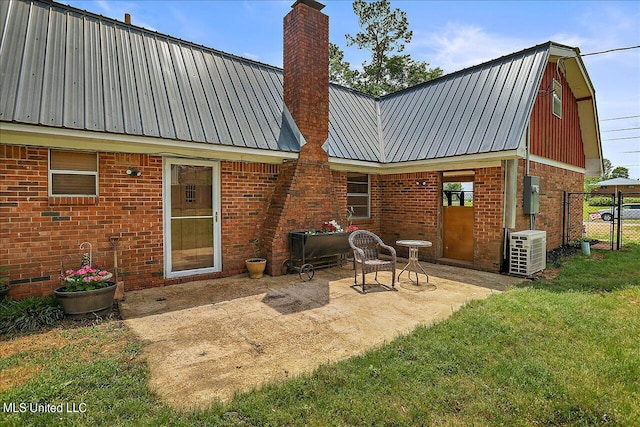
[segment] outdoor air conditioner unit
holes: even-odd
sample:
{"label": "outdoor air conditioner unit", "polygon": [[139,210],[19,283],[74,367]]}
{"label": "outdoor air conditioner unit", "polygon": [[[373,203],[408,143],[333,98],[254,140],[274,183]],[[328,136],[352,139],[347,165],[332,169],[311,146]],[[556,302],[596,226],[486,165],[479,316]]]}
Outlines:
{"label": "outdoor air conditioner unit", "polygon": [[529,230],[512,233],[510,239],[510,247],[509,270],[510,274],[529,276],[546,268],[546,231]]}

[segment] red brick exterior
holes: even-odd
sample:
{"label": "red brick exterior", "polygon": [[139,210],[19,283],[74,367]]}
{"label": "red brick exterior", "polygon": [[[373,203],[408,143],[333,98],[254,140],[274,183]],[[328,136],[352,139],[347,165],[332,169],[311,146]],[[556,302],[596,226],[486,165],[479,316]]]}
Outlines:
{"label": "red brick exterior", "polygon": [[[223,275],[239,274],[246,271],[244,260],[253,257],[253,245],[249,242],[254,239],[260,239],[264,223],[280,169],[278,165],[270,164],[235,162],[221,162],[221,214]],[[263,255],[267,253],[267,248],[262,248]]]}
{"label": "red brick exterior", "polygon": [[327,163],[327,154],[321,147],[328,138],[329,122],[329,21],[328,16],[302,2],[297,2],[284,19],[284,42],[283,65],[284,101],[297,125],[307,142],[302,148],[301,157],[310,161]]}
{"label": "red brick exterior", "polygon": [[[531,161],[530,166],[530,175],[540,177],[540,214],[536,216],[536,229],[547,231],[547,251],[562,246],[563,191],[581,193],[583,190],[584,174]],[[524,159],[519,161],[517,210],[516,227],[515,231],[526,230],[530,228],[529,215],[524,215],[522,194],[523,178],[526,171]],[[576,224],[582,222],[582,210],[574,210],[571,223]],[[570,240],[580,239],[581,235],[570,236]]]}
{"label": "red brick exterior", "polygon": [[[419,172],[415,173],[384,175],[380,177],[381,196],[383,201],[380,208],[381,224],[380,228],[382,240],[394,246],[397,239],[419,239],[431,241],[435,244],[430,248],[420,250],[419,255],[421,259],[437,259],[441,250],[438,245],[440,238],[439,223],[441,214],[441,191],[442,185],[439,173],[427,172]],[[407,256],[407,248],[396,247],[400,256]]]}
{"label": "red brick exterior", "polygon": [[[119,276],[130,290],[241,273],[245,271],[244,260],[252,256],[251,240],[259,238],[270,275],[280,275],[283,261],[289,257],[288,232],[318,228],[323,221],[335,219],[344,224],[347,205],[347,172],[331,171],[323,145],[329,136],[328,17],[304,2],[297,2],[284,20],[284,100],[306,142],[297,160],[286,161],[280,165],[226,161],[220,162],[222,272],[167,280],[164,276],[163,184],[163,156],[99,152],[99,197],[48,197],[48,152],[46,148],[0,145],[0,265],[8,265],[13,298],[51,294],[58,285],[62,259],[72,257],[67,266],[76,266],[80,260],[80,243],[87,241],[93,244],[94,260],[113,268],[113,252],[109,236],[119,236]],[[442,257],[442,172],[413,172],[387,175],[370,175],[370,218],[354,220],[354,224],[379,234],[385,242],[393,244],[400,239],[423,239],[433,242],[433,247],[419,251],[421,260],[435,260]],[[474,245],[474,268],[496,272],[500,270],[503,254],[504,167],[475,168],[473,241]],[[563,78],[563,120],[550,116],[549,97],[539,97],[531,121],[532,153],[583,167],[584,157],[575,100]],[[582,192],[583,174],[531,161],[530,174],[541,178],[540,212],[535,228],[547,231],[547,250],[562,245],[562,192]],[[529,216],[522,213],[522,191],[525,162],[519,162],[516,230],[529,229]],[[139,178],[126,175],[125,170],[133,166],[143,172]],[[552,68],[547,69],[542,89],[547,88]],[[407,248],[397,248],[400,256],[407,256]]]}
{"label": "red brick exterior", "polygon": [[[60,284],[61,261],[65,258],[65,266],[79,267],[81,253],[78,246],[86,240],[92,244],[94,262],[100,262],[109,267],[113,266],[113,250],[109,236],[120,236],[119,251],[121,264],[120,277],[127,282],[128,290],[163,284],[162,173],[162,157],[134,154],[99,153],[99,197],[48,197],[48,150],[43,148],[0,145],[0,258],[7,265],[12,285],[11,295],[17,298],[51,293]],[[132,178],[123,172],[130,167],[136,167],[144,173],[141,177]]]}
{"label": "red brick exterior", "polygon": [[[7,265],[11,285],[11,296],[15,298],[48,294],[60,285],[61,261],[65,260],[65,267],[78,267],[81,258],[80,243],[87,241],[92,244],[94,262],[102,263],[109,269],[113,269],[113,249],[108,237],[118,236],[119,278],[124,281],[127,290],[131,290],[201,279],[241,273],[245,271],[244,260],[252,255],[250,240],[260,236],[279,170],[278,165],[221,161],[221,208],[223,272],[175,279],[164,279],[163,240],[162,157],[136,154],[99,153],[99,197],[48,197],[48,150],[44,148],[0,145],[0,253],[1,265]],[[142,170],[142,176],[133,178],[124,173],[130,166]]]}
{"label": "red brick exterior", "polygon": [[474,248],[474,259],[473,266],[477,269],[496,272],[500,271],[502,261],[503,229],[504,183],[504,172],[503,167],[489,167],[491,168],[476,169],[474,179],[474,224],[473,228]]}
{"label": "red brick exterior", "polygon": [[329,122],[329,64],[328,17],[318,10],[298,1],[284,19],[284,101],[307,143],[301,148],[298,160],[286,162],[281,169],[263,226],[261,241],[267,255],[267,270],[272,276],[281,274],[283,262],[289,257],[288,232],[292,231],[318,228],[320,222],[343,217],[339,201],[334,192],[333,175],[329,167],[327,155],[322,146],[328,138]]}
{"label": "red brick exterior", "polygon": [[343,217],[338,210],[338,204],[332,186],[332,173],[327,163],[312,162],[300,159],[296,161],[285,162],[281,167],[281,172],[278,178],[262,229],[261,240],[266,252],[268,273],[272,275],[280,275],[282,270],[282,263],[289,257],[288,240],[288,232],[319,228],[322,222]]}

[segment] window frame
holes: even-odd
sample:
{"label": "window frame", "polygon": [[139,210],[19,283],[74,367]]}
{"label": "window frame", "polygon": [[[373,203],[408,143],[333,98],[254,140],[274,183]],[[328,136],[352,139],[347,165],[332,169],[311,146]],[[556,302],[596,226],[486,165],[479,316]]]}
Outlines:
{"label": "window frame", "polygon": [[[353,216],[352,219],[371,219],[371,193],[370,174],[366,173],[351,172],[347,172],[346,182],[347,196],[347,207],[349,208],[352,206],[349,202],[349,196],[358,197],[367,197],[367,212],[366,216]],[[367,193],[349,193],[349,183],[358,184],[364,184],[364,182],[356,181],[349,181],[349,176],[352,175],[356,175],[356,174],[360,176],[364,175],[367,179],[366,183],[367,185]]]}
{"label": "window frame", "polygon": [[551,99],[552,99],[552,114],[558,118],[562,118],[562,83],[554,78],[552,83],[553,87]]}
{"label": "window frame", "polygon": [[[50,148],[48,151],[48,195],[51,197],[99,197],[99,153],[95,151],[76,150],[66,149],[58,149]],[[59,169],[52,169],[51,164],[51,152],[78,152],[90,154],[95,154],[96,170],[94,171],[69,170]],[[53,175],[76,175],[93,176],[95,181],[95,194],[77,194],[59,193],[54,194],[53,189]]]}

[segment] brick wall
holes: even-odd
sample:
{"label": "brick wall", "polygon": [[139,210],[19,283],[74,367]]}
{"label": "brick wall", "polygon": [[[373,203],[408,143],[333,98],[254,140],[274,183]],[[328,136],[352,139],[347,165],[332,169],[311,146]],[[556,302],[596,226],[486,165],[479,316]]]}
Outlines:
{"label": "brick wall", "polygon": [[[244,260],[253,256],[253,247],[249,241],[256,239],[260,239],[270,200],[273,194],[280,166],[272,164],[233,162],[221,162],[221,202],[222,252],[224,275],[240,274],[246,271]],[[263,256],[267,253],[266,248],[262,248]]]}
{"label": "brick wall", "polygon": [[[11,295],[17,298],[51,293],[60,283],[61,260],[65,259],[65,266],[79,267],[81,252],[78,246],[86,240],[93,245],[93,261],[102,263],[111,269],[113,265],[113,252],[109,236],[120,236],[119,249],[120,276],[127,284],[127,290],[163,284],[162,197],[161,193],[162,173],[162,158],[136,154],[99,153],[99,197],[48,197],[48,149],[0,145],[0,257],[3,265],[7,265],[12,286]],[[143,176],[134,178],[125,174],[125,169],[135,167],[143,172]]]}
{"label": "brick wall", "polygon": [[[441,192],[442,185],[439,173],[427,172],[383,175],[379,177],[381,191],[379,204],[380,228],[381,238],[388,244],[395,246],[396,240],[405,239],[418,239],[431,241],[435,246],[419,251],[420,259],[432,260],[439,256],[439,246],[440,234],[439,223]],[[396,247],[399,256],[407,256],[407,248]]]}
{"label": "brick wall", "polygon": [[[131,290],[241,273],[245,271],[244,260],[252,255],[253,249],[249,240],[259,238],[279,169],[278,165],[236,162],[221,162],[221,203],[223,272],[164,280],[163,250],[162,157],[135,154],[99,153],[99,197],[48,197],[48,149],[0,145],[0,265],[7,265],[12,286],[11,297],[18,298],[48,294],[61,285],[59,280],[61,260],[65,259],[65,267],[79,267],[81,252],[79,244],[86,241],[92,243],[94,262],[103,263],[109,269],[113,269],[113,251],[109,236],[118,236],[119,277],[125,281],[126,289]],[[142,176],[133,178],[124,173],[130,166],[142,170]]]}
{"label": "brick wall", "polygon": [[334,219],[342,221],[344,217],[339,210],[339,200],[332,186],[333,175],[327,163],[311,162],[300,158],[299,160],[286,162],[281,166],[281,172],[278,177],[262,228],[261,240],[267,256],[267,272],[272,275],[280,275],[282,270],[282,263],[289,257],[288,238],[288,232],[318,228],[322,222]]}
{"label": "brick wall", "polygon": [[487,271],[498,272],[501,267],[503,238],[504,174],[502,167],[475,169],[474,184],[474,225],[473,229],[474,247],[474,268]]}
{"label": "brick wall", "polygon": [[[547,231],[547,251],[562,246],[563,192],[583,192],[584,174],[531,161],[530,166],[530,175],[540,177],[540,214],[536,216],[536,229]],[[524,215],[523,210],[522,186],[525,173],[525,161],[520,159],[519,166],[518,187],[517,208],[516,231],[530,229],[529,215]],[[581,223],[581,210],[574,210],[571,223]],[[573,240],[582,236],[572,236]]]}

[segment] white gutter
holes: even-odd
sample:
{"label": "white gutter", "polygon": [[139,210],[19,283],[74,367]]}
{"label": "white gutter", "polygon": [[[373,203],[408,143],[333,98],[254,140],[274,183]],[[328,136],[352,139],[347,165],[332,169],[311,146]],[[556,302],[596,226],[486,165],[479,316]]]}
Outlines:
{"label": "white gutter", "polygon": [[298,158],[298,152],[290,152],[214,144],[178,141],[169,139],[107,133],[19,124],[2,122],[0,126],[0,143],[13,145],[36,146],[51,148],[95,150],[96,151],[159,155],[178,157],[211,159],[271,163],[280,163],[284,160]]}

